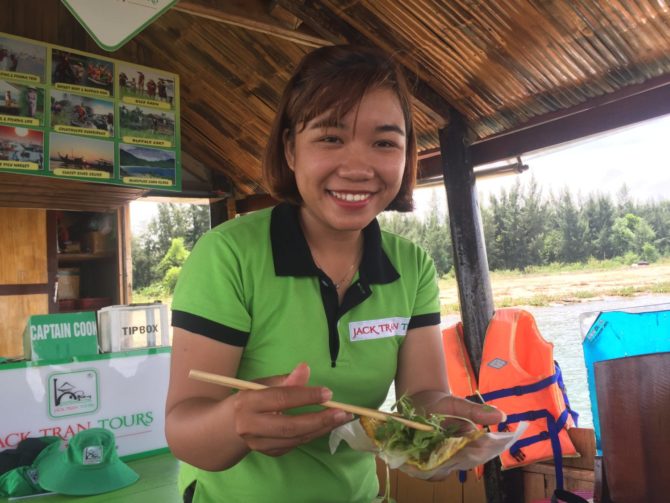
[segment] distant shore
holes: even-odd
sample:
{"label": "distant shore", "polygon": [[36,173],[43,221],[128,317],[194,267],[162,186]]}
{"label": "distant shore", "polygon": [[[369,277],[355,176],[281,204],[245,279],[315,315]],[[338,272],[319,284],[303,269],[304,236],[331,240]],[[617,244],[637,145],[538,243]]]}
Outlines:
{"label": "distant shore", "polygon": [[[490,276],[493,292],[495,307],[523,306],[546,306],[554,304],[577,303],[607,297],[628,297],[642,295],[670,293],[670,260],[666,260],[648,265],[638,265],[601,268],[595,267],[576,270],[560,270],[525,273],[521,272],[492,272]],[[442,315],[459,313],[458,295],[455,278],[440,279],[440,296]]]}
{"label": "distant shore", "polygon": [[[495,307],[528,306],[543,306],[573,304],[612,297],[630,297],[646,295],[670,295],[670,258],[660,262],[647,265],[595,267],[584,267],[577,270],[559,269],[548,271],[530,272],[505,271],[490,273]],[[460,314],[455,278],[439,279],[441,310],[442,315]],[[155,295],[134,291],[133,302],[150,302],[157,300]],[[168,296],[162,300],[170,306],[172,298]]]}

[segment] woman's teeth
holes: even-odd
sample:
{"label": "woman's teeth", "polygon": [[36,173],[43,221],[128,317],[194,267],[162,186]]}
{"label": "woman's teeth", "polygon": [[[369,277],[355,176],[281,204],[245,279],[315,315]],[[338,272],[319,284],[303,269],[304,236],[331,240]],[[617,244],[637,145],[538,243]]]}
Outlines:
{"label": "woman's teeth", "polygon": [[338,192],[330,191],[331,194],[338,199],[350,202],[357,202],[366,200],[370,197],[369,193],[362,194],[342,193]]}

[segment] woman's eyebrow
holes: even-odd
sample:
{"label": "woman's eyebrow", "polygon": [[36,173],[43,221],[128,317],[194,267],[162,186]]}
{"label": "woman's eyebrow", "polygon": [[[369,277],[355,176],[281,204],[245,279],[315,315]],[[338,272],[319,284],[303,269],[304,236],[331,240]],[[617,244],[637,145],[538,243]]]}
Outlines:
{"label": "woman's eyebrow", "polygon": [[[347,129],[347,125],[333,117],[320,119],[315,121],[309,125],[308,130],[318,129],[334,128],[337,129]],[[405,136],[405,132],[400,126],[393,124],[383,124],[375,127],[375,132],[379,133],[392,132]]]}
{"label": "woman's eyebrow", "polygon": [[388,124],[386,125],[381,125],[376,127],[375,130],[378,132],[395,132],[403,136],[405,136],[405,134],[404,130],[400,127],[396,125],[392,124]]}
{"label": "woman's eyebrow", "polygon": [[344,129],[347,127],[343,123],[339,121],[334,117],[327,117],[315,121],[309,124],[308,129],[316,129],[335,128]]}

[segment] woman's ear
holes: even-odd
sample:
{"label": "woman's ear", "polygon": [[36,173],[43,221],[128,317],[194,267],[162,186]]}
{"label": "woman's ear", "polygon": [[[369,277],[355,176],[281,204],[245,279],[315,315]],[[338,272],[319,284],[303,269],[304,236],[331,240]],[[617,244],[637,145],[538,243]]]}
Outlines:
{"label": "woman's ear", "polygon": [[294,167],[295,157],[295,142],[291,137],[289,129],[285,129],[283,133],[283,138],[282,138],[284,150],[284,155],[288,166],[291,171],[295,171]]}

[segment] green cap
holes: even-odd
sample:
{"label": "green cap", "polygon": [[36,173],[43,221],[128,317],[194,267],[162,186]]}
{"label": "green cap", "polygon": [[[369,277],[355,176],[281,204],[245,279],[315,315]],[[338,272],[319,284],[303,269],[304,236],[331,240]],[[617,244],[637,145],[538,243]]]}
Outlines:
{"label": "green cap", "polygon": [[[38,494],[46,491],[39,485],[37,469],[35,468],[41,459],[46,455],[49,445],[53,444],[57,446],[60,442],[60,438],[53,436],[38,438],[45,446],[36,456],[31,465],[16,467],[0,475],[0,497],[20,497]],[[18,446],[24,445],[25,441]]]}
{"label": "green cap", "polygon": [[105,493],[125,487],[137,481],[140,476],[118,458],[113,432],[100,428],[92,428],[78,432],[70,441],[66,449],[62,451],[59,444],[53,444],[45,449],[45,454],[36,462],[39,485],[44,489],[67,495],[91,495]]}
{"label": "green cap", "polygon": [[9,497],[18,497],[38,494],[44,492],[42,488],[38,485],[37,478],[37,471],[33,468],[26,466],[21,466],[4,473],[0,477],[0,497],[4,498]]}

